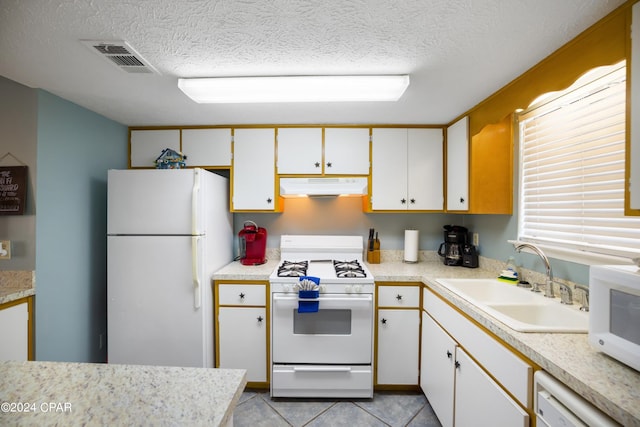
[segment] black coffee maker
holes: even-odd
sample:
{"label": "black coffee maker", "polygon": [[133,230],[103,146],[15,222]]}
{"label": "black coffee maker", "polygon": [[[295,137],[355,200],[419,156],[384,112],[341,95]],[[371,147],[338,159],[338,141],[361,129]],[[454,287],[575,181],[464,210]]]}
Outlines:
{"label": "black coffee maker", "polygon": [[444,225],[444,242],[439,245],[438,253],[443,259],[443,264],[450,266],[458,266],[463,265],[463,248],[467,245],[468,235],[468,229],[462,226],[452,225]]}

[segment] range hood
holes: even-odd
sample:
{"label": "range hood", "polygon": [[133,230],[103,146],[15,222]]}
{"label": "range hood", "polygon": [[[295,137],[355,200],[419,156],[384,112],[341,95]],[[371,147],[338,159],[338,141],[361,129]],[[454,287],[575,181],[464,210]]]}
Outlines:
{"label": "range hood", "polygon": [[280,178],[280,196],[285,197],[308,196],[314,196],[318,197],[323,196],[355,195],[360,196],[367,195],[368,191],[368,181],[366,177],[312,177],[308,178]]}

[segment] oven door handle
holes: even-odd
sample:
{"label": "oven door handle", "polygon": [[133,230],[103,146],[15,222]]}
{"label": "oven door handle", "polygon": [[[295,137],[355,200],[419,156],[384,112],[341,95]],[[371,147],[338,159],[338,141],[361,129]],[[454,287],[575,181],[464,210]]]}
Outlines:
{"label": "oven door handle", "polygon": [[[321,294],[318,299],[299,299],[303,301],[319,301],[322,306],[326,308],[338,307],[342,308],[347,307],[363,307],[372,305],[373,297],[371,294],[360,294],[356,296],[343,296],[339,294]],[[297,293],[295,294],[284,294],[274,293],[273,296],[274,303],[293,303],[297,304],[299,300]]]}
{"label": "oven door handle", "polygon": [[297,366],[293,367],[293,372],[350,372],[352,367],[347,366]]}

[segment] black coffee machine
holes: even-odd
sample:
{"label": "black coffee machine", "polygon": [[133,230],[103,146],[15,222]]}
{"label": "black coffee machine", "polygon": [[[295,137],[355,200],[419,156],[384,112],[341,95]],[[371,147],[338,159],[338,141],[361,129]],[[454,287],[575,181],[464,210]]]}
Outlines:
{"label": "black coffee machine", "polygon": [[468,229],[462,226],[452,225],[444,225],[444,242],[439,245],[438,253],[443,259],[443,264],[450,266],[463,266],[473,268],[478,267],[478,258],[475,246],[468,243]]}

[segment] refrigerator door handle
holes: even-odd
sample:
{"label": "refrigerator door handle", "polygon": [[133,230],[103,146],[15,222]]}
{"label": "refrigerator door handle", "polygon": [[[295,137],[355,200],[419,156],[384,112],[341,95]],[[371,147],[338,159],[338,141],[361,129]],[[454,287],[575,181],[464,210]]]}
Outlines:
{"label": "refrigerator door handle", "polygon": [[200,281],[198,268],[199,264],[199,250],[200,236],[192,236],[192,273],[194,297],[194,307],[198,310],[201,306],[201,291],[200,287],[201,285]]}
{"label": "refrigerator door handle", "polygon": [[192,213],[191,217],[192,225],[192,235],[196,235],[200,234],[198,228],[198,205],[200,186],[200,171],[196,168],[194,171],[194,181],[192,189]]}

